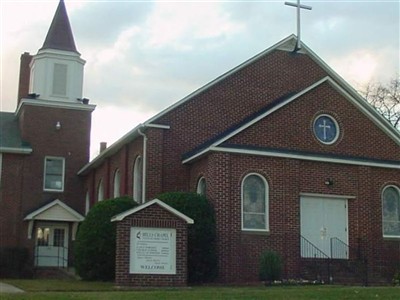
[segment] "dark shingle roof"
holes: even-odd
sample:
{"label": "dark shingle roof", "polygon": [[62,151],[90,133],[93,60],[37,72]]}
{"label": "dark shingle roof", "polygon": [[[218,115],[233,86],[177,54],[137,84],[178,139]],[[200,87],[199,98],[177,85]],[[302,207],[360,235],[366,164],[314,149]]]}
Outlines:
{"label": "dark shingle roof", "polygon": [[6,112],[0,112],[0,148],[6,148],[26,150],[31,149],[28,143],[24,142],[21,138],[18,121],[14,113]]}
{"label": "dark shingle roof", "polygon": [[63,0],[60,1],[53,19],[42,48],[39,50],[46,49],[53,49],[69,51],[75,52],[79,54],[76,48],[72,31],[66,10],[66,8]]}

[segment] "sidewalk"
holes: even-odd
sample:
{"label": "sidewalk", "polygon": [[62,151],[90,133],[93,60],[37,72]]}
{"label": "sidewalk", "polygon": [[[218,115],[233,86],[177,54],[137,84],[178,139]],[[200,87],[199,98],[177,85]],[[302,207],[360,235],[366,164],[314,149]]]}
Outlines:
{"label": "sidewalk", "polygon": [[6,283],[0,282],[0,293],[23,293],[24,291],[14,286],[10,285]]}

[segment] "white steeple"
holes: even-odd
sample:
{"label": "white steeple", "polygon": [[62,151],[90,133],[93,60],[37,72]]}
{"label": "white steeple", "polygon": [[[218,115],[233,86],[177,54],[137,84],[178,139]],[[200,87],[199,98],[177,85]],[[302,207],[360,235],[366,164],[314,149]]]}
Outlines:
{"label": "white steeple", "polygon": [[71,28],[65,6],[64,1],[60,1],[43,45],[36,55],[33,56],[30,66],[31,70],[29,89],[29,93],[39,95],[36,99],[76,103],[82,98],[84,66],[85,61],[80,58],[80,54],[76,48]]}

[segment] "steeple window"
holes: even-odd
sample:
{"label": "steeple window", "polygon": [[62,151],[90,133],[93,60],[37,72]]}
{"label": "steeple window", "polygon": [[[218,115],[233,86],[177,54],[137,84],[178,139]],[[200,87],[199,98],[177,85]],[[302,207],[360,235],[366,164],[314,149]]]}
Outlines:
{"label": "steeple window", "polygon": [[67,66],[68,65],[64,64],[55,63],[54,66],[53,79],[53,83],[52,92],[54,95],[65,96],[67,95]]}

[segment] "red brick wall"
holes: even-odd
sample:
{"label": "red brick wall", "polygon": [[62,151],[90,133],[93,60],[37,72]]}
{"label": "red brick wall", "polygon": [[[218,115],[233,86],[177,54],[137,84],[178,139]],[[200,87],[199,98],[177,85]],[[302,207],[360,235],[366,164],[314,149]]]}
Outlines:
{"label": "red brick wall", "polygon": [[17,98],[18,104],[22,98],[26,98],[29,93],[30,73],[30,66],[29,66],[32,60],[33,56],[26,52],[21,55],[20,60],[20,70],[19,77],[18,94]]}
{"label": "red brick wall", "polygon": [[[362,251],[369,259],[372,269],[386,268],[394,261],[399,261],[400,241],[389,240],[382,238],[381,190],[388,184],[400,185],[400,173],[396,170],[304,161],[251,156],[247,155],[232,155],[220,153],[213,153],[208,156],[209,170],[207,179],[208,197],[214,204],[217,222],[217,231],[220,274],[219,280],[223,282],[241,282],[258,281],[259,254],[267,249],[278,251],[285,260],[285,277],[295,278],[299,275],[300,243],[300,193],[317,193],[327,195],[343,195],[356,197],[348,200],[349,243],[351,247],[358,248],[360,238]],[[246,174],[255,172],[261,175],[269,182],[269,221],[270,229],[268,233],[242,232],[241,227],[241,183]],[[323,181],[328,177],[333,179],[334,185],[326,186]]]}
{"label": "red brick wall", "polygon": [[[195,191],[199,176],[205,176],[207,184],[207,196],[213,203],[217,217],[218,250],[220,271],[219,282],[245,282],[258,280],[258,257],[265,248],[279,251],[285,259],[285,276],[297,278],[299,271],[300,193],[314,193],[355,196],[348,203],[350,245],[356,247],[360,245],[376,266],[386,264],[392,259],[398,259],[400,242],[384,240],[382,236],[381,203],[381,191],[386,184],[391,183],[400,186],[399,171],[388,169],[245,155],[230,155],[222,153],[213,153],[191,164],[182,165],[182,155],[225,130],[280,97],[290,92],[298,92],[328,75],[305,55],[276,51],[244,68],[157,119],[153,123],[171,125],[169,130],[148,129],[148,169],[147,200],[161,192],[178,191]],[[323,84],[229,140],[232,144],[278,148],[313,152],[400,161],[399,147],[346,99],[327,84]],[[265,234],[244,233],[241,229],[241,180],[250,172],[257,172],[263,175],[269,183],[270,195],[270,232]],[[312,122],[319,113],[329,113],[339,121],[341,132],[338,142],[330,146],[319,143],[312,134]],[[138,154],[142,155],[142,137],[127,145],[128,167],[127,184],[128,192],[132,195],[132,171],[134,160]],[[105,167],[108,160],[95,170],[95,181],[108,172],[113,175],[113,169]],[[334,184],[329,187],[324,184],[325,178],[333,178]],[[115,161],[122,162],[127,159],[119,159],[116,153]]]}
{"label": "red brick wall", "polygon": [[20,209],[22,193],[23,192],[21,188],[23,183],[22,176],[27,170],[24,167],[24,156],[22,155],[2,153],[1,177],[0,198],[1,207],[0,214],[0,243],[1,247],[9,247],[19,245],[22,234],[24,238],[27,236],[27,232],[22,232],[20,224],[23,217],[21,214]]}
{"label": "red brick wall", "polygon": [[[117,238],[116,261],[116,284],[123,286],[164,286],[168,287],[177,286],[185,286],[187,282],[187,223],[159,206],[160,205],[154,204],[140,211],[133,215],[128,216],[117,224]],[[129,274],[130,256],[130,233],[131,227],[171,228],[176,229],[176,274],[172,275],[162,274]]]}
{"label": "red brick wall", "polygon": [[[34,235],[28,240],[28,222],[23,220],[29,213],[54,200],[59,199],[80,213],[84,214],[85,193],[83,187],[83,183],[77,175],[78,170],[88,162],[91,120],[91,112],[69,109],[33,106],[24,104],[19,114],[19,123],[23,140],[29,143],[33,150],[32,154],[24,155],[3,154],[1,186],[0,192],[2,209],[0,215],[0,234],[1,246],[26,247],[30,250],[32,256],[35,242]],[[65,176],[63,192],[49,192],[43,190],[44,162],[46,156],[55,156],[65,158]],[[61,129],[56,131],[55,124],[61,122]]]}
{"label": "red brick wall", "polygon": [[[86,111],[25,105],[23,109],[23,120],[20,119],[22,139],[30,143],[33,151],[30,155],[24,156],[24,162],[25,172],[22,184],[22,191],[21,212],[24,215],[38,208],[51,200],[58,199],[62,201],[80,213],[84,214],[85,193],[83,187],[83,183],[77,175],[77,172],[89,161],[89,151],[91,120],[91,113]],[[43,192],[44,160],[45,156],[65,157],[65,171],[64,192]],[[55,126],[58,121],[61,125],[61,130],[56,130]]]}
{"label": "red brick wall", "polygon": [[[243,145],[302,151],[315,152],[323,154],[330,154],[393,160],[400,160],[399,146],[351,103],[332,88],[327,82],[304,95],[228,140],[227,143]],[[333,116],[339,124],[340,134],[338,141],[331,145],[324,145],[317,140],[313,133],[313,120],[320,114],[326,114]]]}

